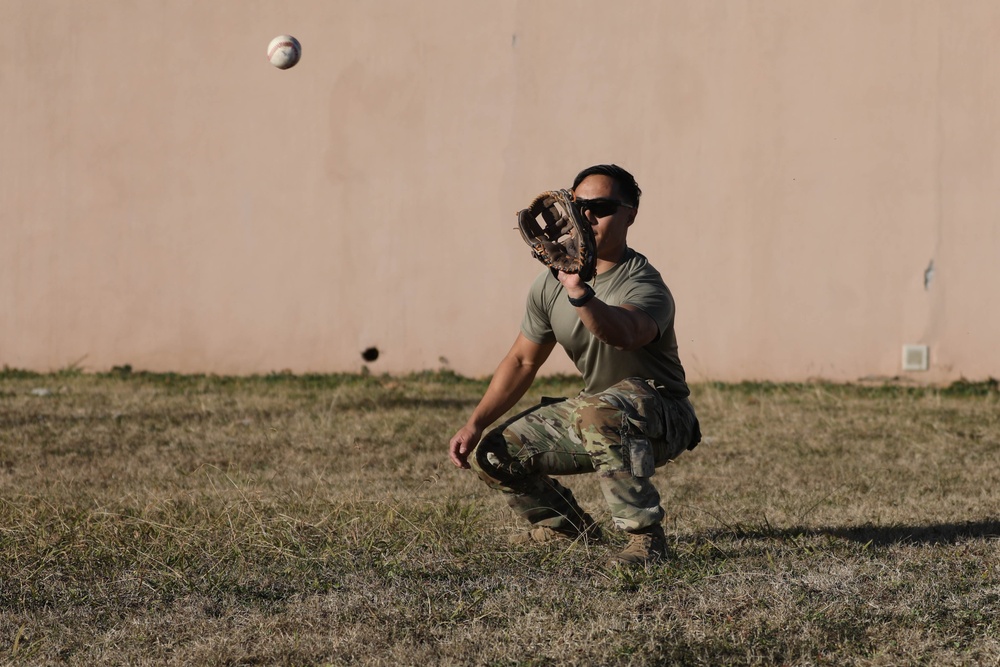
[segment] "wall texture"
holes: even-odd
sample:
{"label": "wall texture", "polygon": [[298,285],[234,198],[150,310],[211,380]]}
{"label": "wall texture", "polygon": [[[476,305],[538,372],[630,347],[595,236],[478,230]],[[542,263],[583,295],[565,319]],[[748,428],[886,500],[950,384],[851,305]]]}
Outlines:
{"label": "wall texture", "polygon": [[[488,375],[517,334],[525,292],[539,269],[513,230],[514,213],[542,189],[567,186],[579,168],[613,161],[633,171],[645,193],[631,243],[659,267],[676,296],[682,357],[692,380],[849,380],[900,375],[903,344],[929,345],[931,370],[906,376],[929,383],[1000,376],[1000,199],[997,195],[1000,160],[1000,4],[994,0],[626,0],[438,0],[434,2],[335,0],[204,2],[200,0],[4,0],[0,13],[0,366],[48,370],[75,366],[94,371],[129,363],[136,369],[186,372],[357,371],[366,347],[380,350],[373,373],[449,368],[466,375]],[[302,63],[281,72],[266,63],[266,44],[279,33],[295,34],[304,46]],[[557,352],[547,370],[572,370]]]}

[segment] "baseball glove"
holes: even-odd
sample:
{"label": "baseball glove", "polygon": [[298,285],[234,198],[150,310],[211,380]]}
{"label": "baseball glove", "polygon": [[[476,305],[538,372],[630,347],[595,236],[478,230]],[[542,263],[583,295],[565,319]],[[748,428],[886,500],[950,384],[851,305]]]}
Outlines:
{"label": "baseball glove", "polygon": [[572,202],[572,194],[566,190],[545,191],[534,199],[529,207],[517,213],[518,227],[524,240],[532,250],[532,255],[555,272],[579,273],[582,280],[587,281],[594,276],[596,261],[596,241],[592,227],[578,207]]}

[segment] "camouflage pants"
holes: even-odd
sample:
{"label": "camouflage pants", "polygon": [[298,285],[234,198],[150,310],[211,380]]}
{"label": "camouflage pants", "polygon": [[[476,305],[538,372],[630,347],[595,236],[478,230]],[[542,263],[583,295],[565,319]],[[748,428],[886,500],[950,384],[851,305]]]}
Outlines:
{"label": "camouflage pants", "polygon": [[570,490],[549,476],[596,472],[616,528],[636,531],[661,522],[664,514],[657,489],[650,479],[657,468],[698,443],[701,431],[689,400],[663,398],[650,381],[631,377],[598,394],[567,399],[546,399],[490,431],[481,441],[470,460],[473,469],[490,486],[503,492],[510,508],[533,524],[564,530],[579,529],[584,514]]}

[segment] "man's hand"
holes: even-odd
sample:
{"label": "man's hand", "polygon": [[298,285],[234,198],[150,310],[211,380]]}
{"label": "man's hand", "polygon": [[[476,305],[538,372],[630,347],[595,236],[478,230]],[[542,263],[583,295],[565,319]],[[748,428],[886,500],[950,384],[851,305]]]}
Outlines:
{"label": "man's hand", "polygon": [[482,431],[474,427],[467,424],[458,431],[450,441],[450,459],[457,467],[466,469],[470,468],[468,461],[468,457],[478,443],[482,435]]}
{"label": "man's hand", "polygon": [[563,286],[568,296],[574,298],[579,298],[586,294],[585,283],[581,278],[579,274],[572,274],[558,271],[557,278]]}

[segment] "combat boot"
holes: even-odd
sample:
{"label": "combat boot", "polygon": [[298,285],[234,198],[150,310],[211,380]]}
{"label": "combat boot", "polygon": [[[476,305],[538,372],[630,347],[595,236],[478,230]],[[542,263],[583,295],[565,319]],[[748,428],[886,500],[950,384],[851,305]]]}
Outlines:
{"label": "combat boot", "polygon": [[656,524],[640,531],[629,533],[630,541],[622,551],[610,558],[608,564],[612,566],[640,566],[648,564],[652,564],[665,559],[667,555],[666,538],[661,524]]}
{"label": "combat boot", "polygon": [[556,529],[545,526],[539,526],[527,531],[515,534],[508,538],[508,542],[513,545],[525,545],[535,543],[546,543],[558,540],[569,541],[579,541],[587,543],[599,543],[604,541],[603,531],[588,513],[584,512],[582,515],[581,526],[569,526],[565,529]]}

